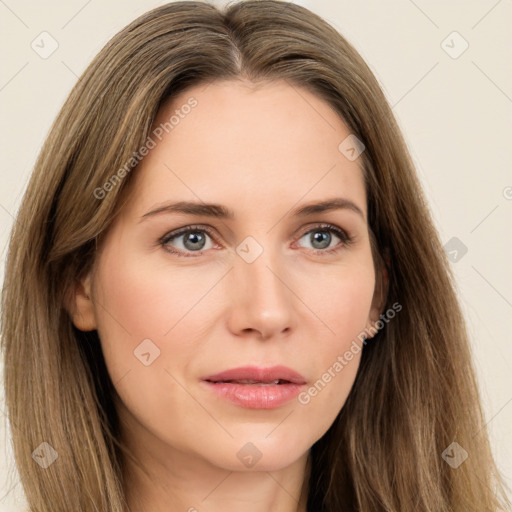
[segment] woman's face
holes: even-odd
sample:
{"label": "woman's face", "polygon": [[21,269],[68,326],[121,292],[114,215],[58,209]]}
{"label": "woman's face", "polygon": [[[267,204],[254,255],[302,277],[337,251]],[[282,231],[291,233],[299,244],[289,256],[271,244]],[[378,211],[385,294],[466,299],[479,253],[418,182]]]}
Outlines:
{"label": "woman's face", "polygon": [[[180,94],[161,108],[147,153],[134,172],[130,197],[100,247],[94,267],[77,296],[75,326],[98,331],[109,374],[120,396],[119,415],[136,448],[166,464],[176,452],[228,470],[273,470],[286,467],[304,456],[335,420],[349,393],[360,362],[360,334],[380,314],[374,302],[375,277],[368,232],[366,200],[361,163],[347,127],[327,104],[307,91],[280,81],[252,88],[249,83],[227,81],[194,87]],[[328,201],[338,203],[329,207],[314,207]]]}

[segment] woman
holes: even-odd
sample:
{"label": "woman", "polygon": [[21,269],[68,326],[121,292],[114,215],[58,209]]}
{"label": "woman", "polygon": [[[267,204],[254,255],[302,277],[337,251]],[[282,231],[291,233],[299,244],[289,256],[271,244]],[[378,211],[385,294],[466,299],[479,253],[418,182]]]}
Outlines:
{"label": "woman", "polygon": [[37,162],[11,237],[2,302],[6,397],[18,469],[30,507],[35,511],[283,511],[495,511],[509,505],[491,454],[469,353],[467,335],[447,263],[404,141],[375,77],[353,47],[320,17],[294,4],[268,0],[236,3],[223,11],[205,3],[176,1],[141,16],[112,39],[83,74],[59,114]]}

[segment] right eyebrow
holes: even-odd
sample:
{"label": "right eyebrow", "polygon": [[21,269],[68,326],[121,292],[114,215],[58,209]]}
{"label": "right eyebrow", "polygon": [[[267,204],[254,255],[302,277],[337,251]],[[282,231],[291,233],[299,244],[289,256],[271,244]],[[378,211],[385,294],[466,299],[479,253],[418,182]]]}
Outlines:
{"label": "right eyebrow", "polygon": [[192,202],[184,201],[178,201],[180,202],[166,203],[148,212],[141,217],[141,221],[142,221],[149,217],[164,213],[180,213],[201,216],[205,216],[224,219],[233,219],[236,215],[225,206],[217,204]]}

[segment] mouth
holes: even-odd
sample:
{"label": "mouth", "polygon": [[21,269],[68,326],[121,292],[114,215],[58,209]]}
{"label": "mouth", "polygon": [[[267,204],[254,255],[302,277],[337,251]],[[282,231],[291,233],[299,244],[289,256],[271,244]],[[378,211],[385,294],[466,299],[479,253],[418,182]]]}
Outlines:
{"label": "mouth", "polygon": [[220,373],[208,376],[202,379],[207,388],[223,398],[240,407],[255,409],[270,409],[280,407],[294,398],[306,383],[305,378],[297,372],[284,366],[277,366],[266,368],[259,368],[250,366],[231,369]]}
{"label": "mouth", "polygon": [[227,380],[214,380],[206,379],[206,382],[210,382],[215,384],[220,383],[233,383],[247,385],[275,385],[290,384],[291,382],[287,380],[281,379],[277,379],[270,381],[263,381],[246,379],[242,379],[236,380],[237,379]]}

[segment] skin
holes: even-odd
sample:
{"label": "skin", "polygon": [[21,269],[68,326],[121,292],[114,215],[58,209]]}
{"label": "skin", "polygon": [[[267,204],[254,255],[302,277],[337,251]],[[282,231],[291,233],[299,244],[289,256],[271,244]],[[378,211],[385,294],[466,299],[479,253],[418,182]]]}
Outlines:
{"label": "skin", "polygon": [[[165,121],[192,96],[199,102],[146,156],[132,175],[131,194],[100,245],[92,272],[77,286],[72,313],[73,322],[81,330],[98,329],[107,368],[121,400],[118,407],[124,441],[149,474],[150,478],[128,460],[126,473],[128,502],[133,512],[214,511],[280,512],[305,511],[305,492],[301,495],[310,447],[327,431],[341,409],[354,382],[360,359],[360,352],[305,406],[295,399],[275,409],[244,409],[205,389],[201,377],[244,365],[269,366],[283,364],[303,374],[310,388],[381,314],[367,225],[366,196],[360,159],[349,161],[337,148],[351,131],[326,102],[307,91],[279,81],[258,85],[243,81],[228,81],[192,87],[162,106],[154,127]],[[169,201],[192,201],[221,204],[234,211],[233,220],[168,212],[142,217]],[[211,226],[213,236],[203,233],[206,242],[201,253],[182,235],[167,244],[189,257],[171,253],[158,241],[166,234],[189,225]],[[363,215],[345,207],[298,218],[290,213],[295,207],[340,196],[357,204]],[[339,247],[330,253],[311,237],[325,232],[320,223],[333,223],[354,238],[347,247],[333,232],[327,248]],[[151,339],[161,354],[147,367],[133,353],[144,339]],[[264,251],[250,264],[235,249],[250,235]],[[236,455],[249,442],[258,448],[262,458],[250,469]]]}

